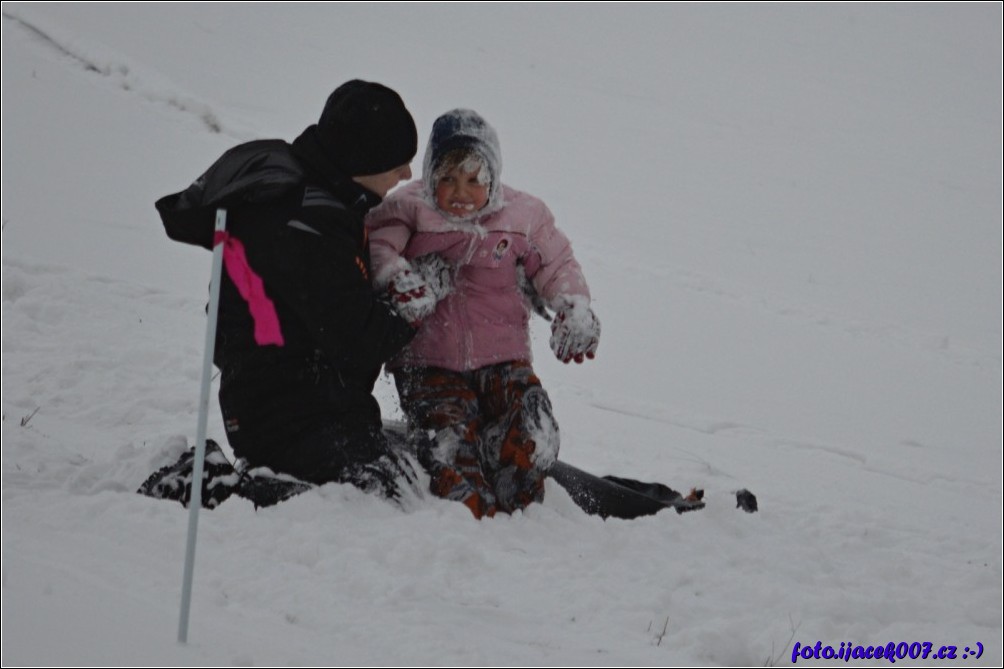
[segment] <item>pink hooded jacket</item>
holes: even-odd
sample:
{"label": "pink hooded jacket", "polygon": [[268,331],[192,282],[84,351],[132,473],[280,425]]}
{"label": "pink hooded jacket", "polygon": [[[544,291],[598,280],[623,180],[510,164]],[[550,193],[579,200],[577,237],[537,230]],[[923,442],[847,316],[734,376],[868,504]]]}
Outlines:
{"label": "pink hooded jacket", "polygon": [[528,322],[532,310],[521,284],[522,272],[548,307],[555,309],[572,300],[589,300],[589,289],[568,239],[555,225],[553,215],[540,199],[500,184],[491,202],[479,216],[459,220],[443,214],[426,196],[426,185],[417,180],[392,194],[367,218],[374,280],[378,287],[384,286],[412,259],[431,253],[440,254],[455,270],[453,291],[439,302],[434,313],[423,321],[418,333],[406,349],[387,366],[391,369],[407,366],[430,366],[465,372],[488,365],[517,360],[532,361]]}

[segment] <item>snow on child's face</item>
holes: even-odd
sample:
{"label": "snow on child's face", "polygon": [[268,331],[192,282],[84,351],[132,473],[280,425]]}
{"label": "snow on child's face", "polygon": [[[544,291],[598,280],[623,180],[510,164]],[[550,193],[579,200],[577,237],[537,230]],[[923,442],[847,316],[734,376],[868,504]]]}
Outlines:
{"label": "snow on child's face", "polygon": [[485,207],[488,203],[490,182],[487,176],[488,172],[478,160],[466,160],[457,166],[443,170],[437,174],[435,185],[435,202],[439,209],[452,216],[464,218]]}

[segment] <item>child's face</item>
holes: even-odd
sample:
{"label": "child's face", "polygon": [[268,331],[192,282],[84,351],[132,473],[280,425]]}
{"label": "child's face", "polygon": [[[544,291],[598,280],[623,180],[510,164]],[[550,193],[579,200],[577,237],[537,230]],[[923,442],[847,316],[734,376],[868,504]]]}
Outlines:
{"label": "child's face", "polygon": [[469,172],[463,169],[471,165],[463,164],[442,174],[436,183],[435,192],[435,200],[438,207],[443,211],[454,216],[463,217],[471,214],[487,206],[489,195],[489,183],[483,183],[481,176],[482,169],[479,165]]}

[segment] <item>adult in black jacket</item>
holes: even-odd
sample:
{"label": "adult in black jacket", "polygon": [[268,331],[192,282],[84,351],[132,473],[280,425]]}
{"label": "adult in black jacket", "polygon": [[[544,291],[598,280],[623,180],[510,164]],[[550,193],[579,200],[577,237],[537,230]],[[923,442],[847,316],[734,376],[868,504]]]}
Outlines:
{"label": "adult in black jacket", "polygon": [[[413,337],[414,328],[374,294],[369,277],[369,256],[362,218],[393,186],[412,177],[409,165],[417,150],[417,134],[412,117],[395,91],[378,84],[355,80],[342,85],[329,96],[321,117],[290,144],[280,140],[259,140],[232,148],[186,190],[161,199],[156,205],[170,237],[212,248],[212,213],[221,206],[228,210],[214,363],[221,371],[219,399],[229,443],[248,471],[260,473],[262,467],[315,485],[340,480],[395,496],[400,463],[389,451],[373,389],[382,365]],[[140,488],[141,493],[187,501],[186,471],[190,474],[191,452],[176,465],[158,472]],[[207,448],[204,500],[212,507],[229,494],[221,481],[234,479],[213,443]],[[258,505],[277,501],[287,494],[259,485],[248,494]]]}

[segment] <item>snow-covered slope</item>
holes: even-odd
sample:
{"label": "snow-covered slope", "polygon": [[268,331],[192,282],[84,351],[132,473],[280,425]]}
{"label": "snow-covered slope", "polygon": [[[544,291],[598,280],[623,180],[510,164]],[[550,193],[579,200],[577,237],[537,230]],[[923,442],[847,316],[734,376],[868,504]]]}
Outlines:
{"label": "snow-covered slope", "polygon": [[[946,5],[513,5],[3,4],[3,42],[3,664],[790,665],[792,646],[917,642],[985,649],[976,666],[1002,661],[1001,295],[1002,221],[1001,7],[997,3]],[[562,459],[589,470],[706,488],[709,505],[703,512],[608,522],[583,515],[559,486],[525,514],[476,523],[462,506],[425,498],[406,511],[334,484],[258,513],[238,499],[201,518],[189,645],[176,642],[187,512],[132,493],[146,475],[194,440],[209,254],[168,241],[152,208],[155,198],[185,186],[227,147],[255,137],[292,137],[316,118],[330,89],[355,76],[399,89],[425,135],[438,113],[460,106],[478,109],[501,133],[505,181],[547,200],[585,267],[605,331],[597,360],[579,368],[552,360],[543,323],[535,325],[537,364],[563,430]],[[743,486],[758,494],[761,512],[747,516],[734,508],[733,491]],[[399,416],[392,383],[382,378],[377,392],[388,416]],[[225,441],[215,406],[209,436]]]}

